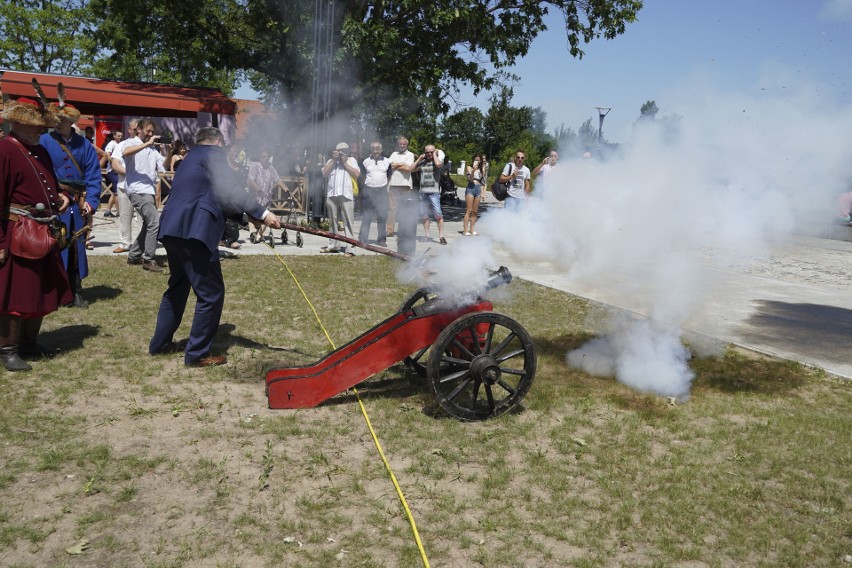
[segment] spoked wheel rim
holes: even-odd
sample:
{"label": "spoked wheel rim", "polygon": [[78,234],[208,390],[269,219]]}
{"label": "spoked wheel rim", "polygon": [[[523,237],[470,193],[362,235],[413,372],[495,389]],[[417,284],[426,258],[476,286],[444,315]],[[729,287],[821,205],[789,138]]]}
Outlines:
{"label": "spoked wheel rim", "polygon": [[519,403],[530,389],[536,371],[536,356],[531,337],[521,325],[507,316],[490,312],[477,312],[463,316],[445,328],[434,343],[428,357],[427,372],[430,386],[443,410],[462,420],[474,421],[487,419],[504,413]]}

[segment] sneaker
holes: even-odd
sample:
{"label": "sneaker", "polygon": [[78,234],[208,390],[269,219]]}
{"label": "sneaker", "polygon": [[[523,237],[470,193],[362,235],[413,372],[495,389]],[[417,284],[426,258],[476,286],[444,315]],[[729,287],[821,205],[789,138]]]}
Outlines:
{"label": "sneaker", "polygon": [[470,234],[473,236],[477,236],[479,235],[478,232],[474,231]]}
{"label": "sneaker", "polygon": [[103,214],[103,217],[107,218],[111,218],[116,216],[115,215],[109,211],[108,211]]}
{"label": "sneaker", "polygon": [[471,233],[469,232],[464,232],[463,235],[466,236],[471,236]]}
{"label": "sneaker", "polygon": [[439,241],[441,245],[446,245],[448,244],[447,240],[443,237],[440,237]]}

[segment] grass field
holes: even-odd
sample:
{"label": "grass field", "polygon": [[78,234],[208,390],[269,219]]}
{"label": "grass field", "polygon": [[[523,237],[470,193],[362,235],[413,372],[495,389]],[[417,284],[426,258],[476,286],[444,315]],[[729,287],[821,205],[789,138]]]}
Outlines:
{"label": "grass field", "polygon": [[[180,356],[148,356],[147,345],[167,277],[128,267],[121,258],[95,257],[85,284],[90,310],[63,309],[44,320],[43,343],[64,348],[61,357],[35,362],[32,373],[0,375],[0,565],[89,567],[418,566],[423,564],[410,527],[353,396],[348,392],[317,408],[296,411],[267,409],[263,380],[267,367],[311,363],[330,349],[311,312],[282,265],[269,256],[224,261],[228,295],[215,351],[229,356],[227,367],[187,370]],[[594,309],[575,297],[517,280],[495,295],[495,310],[518,320],[532,335],[538,355],[538,373],[530,393],[517,411],[481,423],[462,423],[440,413],[425,381],[398,364],[359,386],[360,395],[409,504],[431,566],[840,566],[852,551],[850,504],[852,393],[850,383],[801,366],[731,349],[721,358],[690,361],[697,376],[689,403],[680,405],[629,390],[612,379],[586,375],[565,366],[565,353],[592,337],[585,323]],[[362,255],[353,259],[305,257],[287,259],[336,344],[341,345],[393,313],[413,289],[397,283],[392,259]],[[177,338],[187,336],[187,320]]]}

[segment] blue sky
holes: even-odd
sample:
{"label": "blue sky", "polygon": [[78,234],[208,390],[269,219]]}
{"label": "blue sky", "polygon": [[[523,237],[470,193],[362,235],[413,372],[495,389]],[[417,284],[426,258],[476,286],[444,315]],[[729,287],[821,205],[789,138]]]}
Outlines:
{"label": "blue sky", "polygon": [[[814,112],[830,112],[834,106],[848,106],[852,100],[852,0],[647,0],[635,23],[628,26],[625,33],[613,40],[597,40],[583,47],[586,54],[580,61],[569,56],[562,18],[556,13],[548,17],[548,30],[535,39],[528,55],[512,70],[522,78],[515,88],[514,105],[540,107],[547,112],[549,131],[562,124],[575,130],[590,116],[597,122],[596,105],[613,107],[604,122],[605,137],[617,142],[627,137],[644,101],[654,100],[663,114],[682,114],[669,94],[703,84],[712,84],[714,89],[745,94],[757,105],[761,96],[777,96],[786,89],[811,83],[823,105]],[[463,91],[462,102],[488,108],[487,94],[476,99]],[[255,98],[255,93],[244,87],[237,91],[237,98]]]}

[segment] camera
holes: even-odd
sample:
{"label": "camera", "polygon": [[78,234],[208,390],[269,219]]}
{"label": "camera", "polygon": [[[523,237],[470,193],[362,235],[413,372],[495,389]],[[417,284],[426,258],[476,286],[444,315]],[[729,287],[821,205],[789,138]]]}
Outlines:
{"label": "camera", "polygon": [[172,144],[174,140],[173,133],[169,130],[164,130],[160,136],[158,142],[164,145],[168,145]]}

